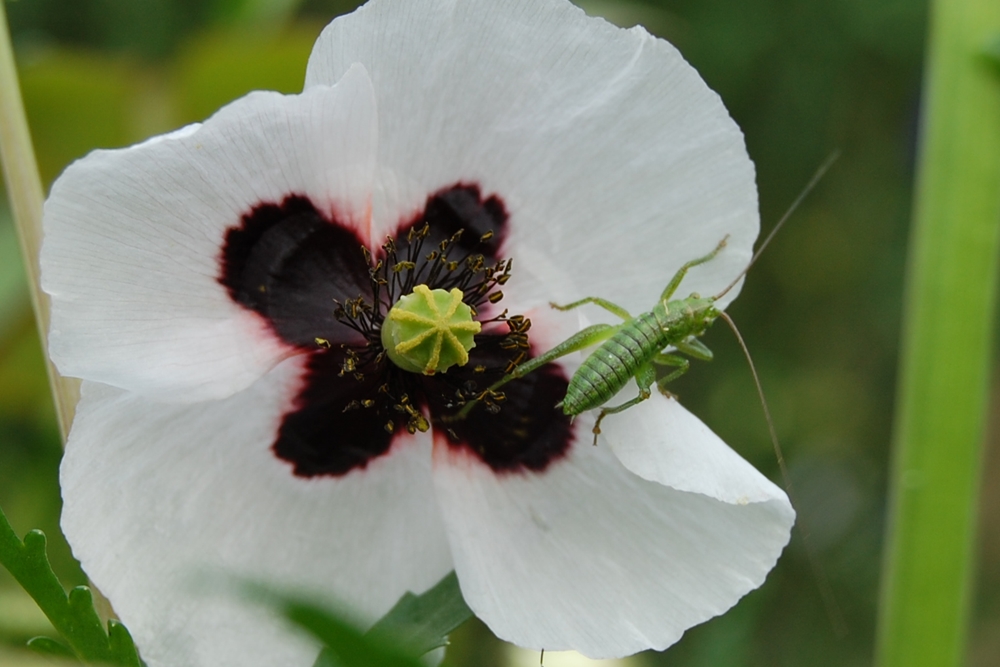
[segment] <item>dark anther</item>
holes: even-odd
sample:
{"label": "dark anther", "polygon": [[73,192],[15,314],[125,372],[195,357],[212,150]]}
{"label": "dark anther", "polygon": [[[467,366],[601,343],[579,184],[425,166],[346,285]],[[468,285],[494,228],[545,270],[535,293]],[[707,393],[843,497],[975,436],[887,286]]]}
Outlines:
{"label": "dark anther", "polygon": [[476,272],[481,271],[485,265],[485,258],[481,255],[475,255],[467,258],[466,261],[467,268],[471,271]]}
{"label": "dark anther", "polygon": [[408,394],[402,394],[398,401],[393,407],[395,411],[405,415],[407,420],[406,429],[412,435],[418,431],[425,432],[429,429],[429,423],[416,407],[411,404]]}
{"label": "dark anther", "polygon": [[426,238],[430,232],[430,225],[425,222],[423,226],[418,229],[417,227],[412,227],[407,233],[407,239],[410,244],[415,240]]}
{"label": "dark anther", "polygon": [[507,323],[511,333],[526,334],[531,326],[531,320],[520,315],[516,315],[507,319]]}

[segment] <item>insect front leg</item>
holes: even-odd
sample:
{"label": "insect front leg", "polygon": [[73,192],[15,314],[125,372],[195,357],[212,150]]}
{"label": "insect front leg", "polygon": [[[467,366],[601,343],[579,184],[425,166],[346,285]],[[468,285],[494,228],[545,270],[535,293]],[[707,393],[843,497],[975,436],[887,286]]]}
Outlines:
{"label": "insect front leg", "polygon": [[593,445],[596,446],[599,434],[601,433],[600,425],[602,421],[607,415],[619,413],[650,398],[651,394],[650,388],[656,380],[656,372],[652,364],[646,364],[637,371],[635,376],[635,380],[639,390],[638,396],[620,405],[601,409],[592,431],[594,435]]}
{"label": "insect front leg", "polygon": [[552,302],[549,304],[552,308],[564,311],[571,310],[588,303],[596,305],[619,317],[625,321],[631,320],[632,316],[623,308],[611,302],[599,297],[587,297],[565,305],[559,305]]}
{"label": "insect front leg", "polygon": [[726,245],[729,237],[728,233],[720,242],[712,252],[702,257],[690,261],[684,264],[675,274],[661,294],[660,301],[667,301],[672,296],[679,286],[689,269],[709,261],[715,257]]}
{"label": "insect front leg", "polygon": [[[654,357],[653,364],[676,368],[657,381],[657,386],[661,393],[669,398],[674,395],[666,389],[666,385],[675,380],[687,372],[690,366],[690,361],[686,358],[677,354],[661,353]],[[705,361],[711,361],[714,357],[712,351],[697,338],[692,337],[686,340],[675,343],[676,350],[695,359]]]}
{"label": "insect front leg", "polygon": [[692,337],[688,339],[675,344],[677,350],[695,359],[703,361],[712,361],[714,357],[714,353],[697,338]]}

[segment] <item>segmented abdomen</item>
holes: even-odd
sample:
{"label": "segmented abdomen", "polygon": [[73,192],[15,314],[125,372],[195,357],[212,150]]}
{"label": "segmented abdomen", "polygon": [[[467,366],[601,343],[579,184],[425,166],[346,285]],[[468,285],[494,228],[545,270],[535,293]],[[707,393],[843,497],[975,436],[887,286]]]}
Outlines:
{"label": "segmented abdomen", "polygon": [[648,362],[667,344],[665,334],[659,326],[652,312],[647,312],[626,323],[609,339],[587,358],[571,379],[562,407],[564,414],[575,415],[603,404],[616,395],[636,373],[639,368]]}

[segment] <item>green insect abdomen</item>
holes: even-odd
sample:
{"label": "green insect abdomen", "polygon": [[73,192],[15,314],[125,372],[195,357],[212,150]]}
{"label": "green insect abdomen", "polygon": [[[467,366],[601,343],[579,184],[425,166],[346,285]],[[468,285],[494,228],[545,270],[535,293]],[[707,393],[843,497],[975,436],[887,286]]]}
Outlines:
{"label": "green insect abdomen", "polygon": [[604,404],[622,389],[637,372],[639,368],[649,362],[667,343],[665,332],[659,326],[653,312],[648,312],[623,325],[618,331],[587,358],[571,379],[562,407],[564,414],[575,415]]}

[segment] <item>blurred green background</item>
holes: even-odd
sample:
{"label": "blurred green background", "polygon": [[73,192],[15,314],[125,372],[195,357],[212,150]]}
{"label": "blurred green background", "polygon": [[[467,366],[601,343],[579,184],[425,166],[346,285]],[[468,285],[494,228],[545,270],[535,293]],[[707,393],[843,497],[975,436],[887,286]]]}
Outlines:
{"label": "blurred green background", "polygon": [[[832,149],[844,155],[752,272],[738,301],[730,309],[754,354],[794,479],[800,518],[828,578],[847,632],[838,633],[822,600],[799,533],[764,586],[726,615],[689,631],[680,643],[663,654],[640,655],[626,664],[677,667],[850,666],[871,664],[885,505],[887,464],[906,244],[918,118],[926,6],[917,0],[580,0],[586,10],[625,27],[640,24],[673,42],[720,95],[741,127],[758,170],[763,225],[774,223]],[[10,0],[6,2],[42,175],[47,184],[71,161],[95,147],[117,147],[207,116],[223,104],[255,88],[300,91],[311,44],[327,21],[359,4],[351,0]],[[68,584],[85,581],[57,532],[59,440],[7,205],[0,199],[0,503],[20,534],[37,526],[50,534],[55,567]],[[749,372],[729,330],[719,325],[705,337],[717,361],[698,365],[674,388],[688,407],[773,480],[781,481]],[[969,664],[974,667],[1000,665],[1000,454],[991,440],[984,471],[978,575]],[[0,572],[0,665],[22,664],[24,639],[45,631],[45,623],[5,573]],[[537,654],[525,655],[502,645],[475,621],[456,634],[446,665],[492,667],[537,664]],[[568,657],[546,656],[551,667],[591,664]]]}

